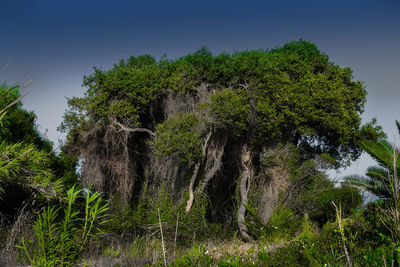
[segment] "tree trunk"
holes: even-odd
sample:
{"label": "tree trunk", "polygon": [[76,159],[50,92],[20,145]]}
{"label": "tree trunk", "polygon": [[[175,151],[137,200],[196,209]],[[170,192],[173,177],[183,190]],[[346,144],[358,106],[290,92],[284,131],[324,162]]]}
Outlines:
{"label": "tree trunk", "polygon": [[[190,182],[189,189],[189,198],[187,202],[186,209],[187,214],[190,210],[192,206],[194,199],[194,195],[193,190],[194,184],[196,180],[200,167],[204,159],[204,158],[198,162],[195,166]],[[202,147],[203,155],[205,155],[208,145],[209,141],[211,137],[212,131],[210,130]]]}
{"label": "tree trunk", "polygon": [[189,198],[187,202],[186,209],[187,214],[190,210],[194,200],[194,196],[193,189],[196,178],[201,164],[201,161],[196,164],[196,165],[190,181],[189,190]]}
{"label": "tree trunk", "polygon": [[248,203],[248,194],[250,187],[251,171],[251,167],[250,149],[249,151],[246,145],[243,149],[241,162],[243,167],[243,171],[241,177],[239,187],[240,185],[240,191],[241,203],[240,207],[238,211],[238,225],[240,233],[245,241],[250,241],[254,239],[248,234],[248,228],[245,223],[246,207]]}
{"label": "tree trunk", "polygon": [[199,185],[199,189],[198,194],[202,194],[210,181],[221,168],[222,164],[222,158],[225,150],[226,138],[225,141],[222,146],[221,146],[217,149],[215,149],[212,153],[212,155],[209,154],[207,158],[207,162],[205,170],[205,176],[200,186]]}

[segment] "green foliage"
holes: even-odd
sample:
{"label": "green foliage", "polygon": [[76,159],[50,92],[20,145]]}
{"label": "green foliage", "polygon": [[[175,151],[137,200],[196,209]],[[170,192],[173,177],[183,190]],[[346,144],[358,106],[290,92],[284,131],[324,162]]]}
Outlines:
{"label": "green foliage", "polygon": [[0,153],[3,157],[0,161],[0,183],[12,183],[24,185],[42,194],[48,198],[53,198],[59,195],[62,189],[62,181],[55,179],[49,167],[49,160],[46,152],[38,150],[31,144],[22,144],[24,143],[8,144],[3,141],[0,145]]}
{"label": "green foliage", "polygon": [[[343,249],[341,237],[337,222],[329,222],[321,228],[306,215],[297,222],[298,228],[295,235],[289,235],[279,242],[270,243],[265,240],[257,243],[258,250],[239,251],[235,249],[227,251],[217,245],[211,245],[215,248],[210,250],[210,240],[207,241],[207,246],[195,243],[187,250],[182,253],[178,253],[178,257],[169,261],[170,266],[346,266],[347,264]],[[343,231],[347,248],[355,266],[397,266],[400,258],[400,246],[390,240],[384,227],[384,223],[380,218],[380,214],[386,209],[385,204],[371,203],[365,209],[361,208],[359,212],[342,221]],[[146,254],[149,241],[142,238],[134,242],[134,252],[139,258]],[[284,218],[288,218],[292,212],[286,208],[282,208],[274,215],[276,219],[270,219],[276,224],[284,225]],[[158,257],[158,267],[163,265],[162,259]],[[231,240],[225,240],[224,247],[226,242],[236,242]],[[158,247],[157,253],[161,253]]]}
{"label": "green foliage", "polygon": [[62,153],[58,156],[52,150],[52,144],[46,139],[41,136],[35,124],[35,120],[36,116],[31,112],[24,110],[20,101],[23,97],[19,95],[18,86],[11,87],[4,84],[0,86],[0,153],[1,157],[0,164],[0,193],[2,193],[0,212],[10,213],[16,211],[23,200],[23,196],[18,196],[14,195],[10,192],[4,191],[1,187],[18,187],[23,191],[28,193],[35,192],[37,196],[49,199],[59,197],[64,185],[67,184],[71,185],[76,183],[77,177],[75,168],[77,160]]}
{"label": "green foliage", "polygon": [[201,144],[202,144],[201,136],[195,129],[199,122],[198,117],[192,113],[180,113],[175,116],[169,118],[162,123],[157,125],[156,130],[156,135],[153,142],[157,156],[162,157],[171,156],[175,156],[179,158],[184,162],[191,161],[196,162],[203,157]]}
{"label": "green foliage", "polygon": [[69,143],[78,143],[79,134],[89,130],[95,124],[106,124],[115,119],[130,127],[153,127],[160,123],[160,118],[150,117],[154,110],[164,112],[161,102],[169,89],[178,94],[192,92],[198,90],[200,84],[204,83],[216,93],[210,98],[210,111],[213,121],[219,126],[233,130],[234,135],[254,137],[252,142],[260,144],[268,144],[277,140],[299,144],[302,149],[302,155],[312,157],[325,152],[344,164],[357,157],[361,153],[358,143],[363,137],[376,138],[380,129],[371,123],[362,128],[360,116],[365,102],[366,92],[360,81],[353,81],[352,72],[349,68],[342,68],[329,61],[328,56],[320,52],[314,44],[302,40],[291,42],[280,48],[268,50],[245,51],[214,56],[205,48],[174,61],[162,59],[158,62],[149,56],[131,57],[127,62],[122,61],[110,70],[105,71],[95,68],[93,74],[84,78],[84,85],[88,88],[83,98],[73,98],[69,100],[70,110],[66,112],[61,129],[69,133]]}
{"label": "green foliage", "polygon": [[[308,214],[311,220],[318,223],[321,228],[326,222],[335,218],[335,209],[331,201],[342,204],[344,217],[352,214],[352,210],[356,208],[362,204],[362,197],[358,189],[349,186],[343,182],[340,187],[336,186],[321,170],[333,168],[337,167],[337,162],[328,155],[322,154],[314,160],[308,160],[300,163],[295,153],[291,158],[288,157],[289,166],[291,170],[292,184],[286,193],[284,193],[284,198],[287,206],[293,209],[298,214]],[[267,159],[263,159],[264,163]]]}
{"label": "green foliage", "polygon": [[157,196],[149,197],[151,196],[144,196],[144,198],[140,200],[138,205],[135,208],[132,218],[137,225],[157,224],[159,221],[158,215],[158,211],[160,211],[160,217],[162,222],[169,223],[174,226],[177,214],[177,211],[174,206],[172,202],[171,198],[166,188],[161,188],[161,189]]}
{"label": "green foliage", "polygon": [[248,103],[248,97],[245,93],[237,92],[226,89],[216,92],[215,94],[211,95],[210,110],[215,119],[215,123],[227,128],[227,129],[232,130],[234,135],[240,135],[248,130],[248,125],[247,121],[250,108],[250,106]]}
{"label": "green foliage", "polygon": [[111,70],[107,71],[103,71],[94,67],[94,74],[90,76],[85,76],[83,85],[89,88],[83,98],[72,98],[67,101],[72,109],[65,114],[64,121],[60,128],[65,131],[81,127],[85,127],[88,121],[99,122],[103,122],[108,119],[116,119],[129,125],[140,126],[141,120],[141,115],[145,115],[146,107],[162,92],[163,79],[162,70],[152,57],[145,55],[146,56],[132,57],[126,62],[122,60],[119,64],[115,64]]}
{"label": "green foliage", "polygon": [[180,257],[176,258],[173,263],[170,264],[170,266],[212,266],[214,259],[210,256],[208,251],[205,247],[196,245],[186,253]]}
{"label": "green foliage", "polygon": [[[268,266],[280,266],[284,265],[297,266],[346,266],[347,264],[344,254],[341,238],[337,223],[328,223],[318,232],[314,223],[305,215],[302,225],[302,230],[297,238],[291,240],[288,244],[281,246],[274,250],[261,248],[258,253],[259,264],[268,264]],[[381,241],[377,242],[370,242],[375,238],[379,238],[375,229],[364,220],[363,213],[359,213],[354,220],[344,219],[344,232],[347,248],[355,266],[383,266],[385,261],[388,266],[398,265],[399,253],[396,245]],[[371,238],[372,233],[375,237]]]}
{"label": "green foliage", "polygon": [[[19,101],[21,97],[17,86],[7,86],[5,83],[0,86],[0,108],[2,116],[2,122],[0,134],[0,140],[10,143],[16,143],[21,142],[34,145],[39,149],[48,152],[52,152],[52,146],[51,142],[41,136],[35,124],[36,116],[33,112],[29,112],[22,108],[22,104]],[[13,106],[9,104],[14,103]]]}
{"label": "green foliage", "polygon": [[[178,228],[179,228],[178,237],[181,243],[186,245],[192,242],[194,239],[199,240],[203,240],[211,235],[214,236],[223,232],[220,225],[208,222],[206,215],[209,204],[206,196],[200,197],[195,201],[189,213],[185,212],[186,204],[188,198],[187,194],[178,205],[174,205],[167,189],[163,188],[158,194],[157,196],[144,196],[144,198],[140,200],[138,205],[132,209],[133,211],[128,218],[124,217],[120,223],[117,217],[115,228],[119,226],[123,228],[131,227],[142,233],[144,232],[140,230],[146,229],[147,226],[158,225],[159,221],[158,216],[158,211],[160,212],[160,216],[163,227],[164,235],[171,238],[174,238],[176,225],[179,213]],[[126,225],[127,223],[132,225]]]}
{"label": "green foliage", "polygon": [[[70,266],[74,264],[83,250],[88,245],[89,239],[92,243],[95,237],[104,233],[97,227],[105,223],[106,212],[108,209],[108,203],[104,204],[102,199],[99,193],[87,191],[83,197],[85,202],[83,213],[77,208],[77,199],[83,194],[83,190],[79,190],[73,187],[67,191],[67,195],[65,199],[66,206],[58,208],[54,206],[45,208],[37,218],[34,225],[34,231],[36,238],[35,243],[29,245],[32,241],[27,242],[22,237],[22,243],[19,247],[24,253],[28,261],[34,266]],[[61,220],[59,220],[60,214],[60,210],[64,212]]]}
{"label": "green foliage", "polygon": [[22,109],[19,101],[21,98],[19,94],[18,87],[8,87],[3,84],[0,88],[0,120],[1,127],[0,136],[0,151],[1,157],[0,164],[0,193],[8,194],[1,187],[5,184],[18,184],[44,195],[47,199],[57,197],[62,189],[62,181],[55,178],[52,168],[53,160],[58,158],[51,151],[52,147],[49,141],[41,137],[34,123],[35,115]]}
{"label": "green foliage", "polygon": [[[207,218],[207,211],[209,208],[209,201],[206,195],[199,196],[194,203],[189,213],[185,213],[186,202],[188,198],[188,195],[185,195],[184,201],[178,206],[179,214],[179,234],[182,238],[186,237],[195,240],[204,240],[210,237],[216,237],[222,234],[223,230],[221,225],[217,223],[210,223]],[[187,239],[187,243],[188,241],[191,239]]]}
{"label": "green foliage", "polygon": [[[400,156],[399,149],[385,139],[381,139],[374,140],[365,140],[361,142],[361,146],[378,164],[378,166],[372,166],[368,168],[365,176],[353,175],[345,177],[344,180],[352,185],[366,190],[385,200],[393,199],[393,195],[395,184],[393,183],[398,183],[398,178],[400,174]],[[400,133],[400,124],[396,121],[399,133]],[[394,163],[396,163],[396,170],[394,170]],[[394,162],[394,157],[396,157],[396,162]],[[397,180],[394,179],[395,176]]]}
{"label": "green foliage", "polygon": [[306,208],[307,212],[309,212],[309,216],[313,221],[318,222],[320,226],[324,225],[328,221],[335,219],[335,209],[331,202],[340,203],[343,208],[342,213],[346,216],[350,215],[354,209],[362,204],[362,198],[358,190],[343,184],[339,187],[335,187],[330,181],[315,181],[314,183],[310,184],[307,191],[303,194],[299,200],[298,206],[302,206]]}
{"label": "green foliage", "polygon": [[299,229],[299,224],[301,221],[294,217],[294,213],[289,207],[281,206],[276,209],[272,214],[266,226],[268,232],[271,240],[275,238],[281,239],[290,237],[292,235]]}
{"label": "green foliage", "polygon": [[299,230],[301,222],[299,218],[295,216],[294,212],[289,207],[283,206],[278,206],[274,211],[269,218],[268,223],[264,225],[257,215],[250,207],[246,207],[249,214],[249,221],[250,222],[246,223],[249,229],[250,234],[259,240],[266,241],[274,241],[286,239],[290,239]]}

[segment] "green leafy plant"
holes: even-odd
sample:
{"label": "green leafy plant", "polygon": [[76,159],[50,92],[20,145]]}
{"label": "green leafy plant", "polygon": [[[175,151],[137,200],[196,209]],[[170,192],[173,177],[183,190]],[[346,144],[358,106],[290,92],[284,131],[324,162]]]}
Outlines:
{"label": "green leafy plant", "polygon": [[[89,240],[105,233],[98,227],[106,222],[105,218],[107,217],[108,203],[104,203],[103,200],[98,192],[91,193],[89,189],[86,193],[81,189],[76,189],[74,185],[72,188],[67,191],[66,202],[66,206],[57,208],[53,206],[45,208],[35,221],[34,228],[34,233],[37,239],[34,246],[29,246],[28,243],[34,243],[30,240],[27,242],[23,236],[22,240],[22,244],[16,247],[21,249],[29,262],[34,266],[70,266],[75,263],[79,256],[87,245]],[[78,198],[84,193],[85,202],[84,212],[80,212],[76,205]],[[60,221],[61,210],[64,213]]]}
{"label": "green leafy plant", "polygon": [[193,248],[179,258],[175,259],[174,263],[169,266],[211,266],[213,262],[213,259],[206,248],[202,246],[196,245],[194,245]]}
{"label": "green leafy plant", "polygon": [[175,155],[185,162],[188,161],[198,161],[202,157],[201,142],[200,134],[194,129],[199,123],[198,117],[192,113],[180,113],[175,116],[169,118],[164,122],[156,126],[156,136],[154,140],[154,146],[156,150],[156,153],[159,157]]}
{"label": "green leafy plant", "polygon": [[233,91],[226,89],[218,91],[211,95],[211,101],[209,105],[211,113],[214,118],[216,124],[224,126],[228,129],[233,130],[233,134],[238,136],[247,130],[248,130],[247,119],[249,115],[250,107],[248,103],[248,96],[246,96],[246,92],[241,88],[241,90]]}
{"label": "green leafy plant", "polygon": [[383,138],[376,141],[365,141],[361,143],[363,148],[371,157],[377,161],[378,166],[372,166],[367,169],[365,176],[357,175],[353,175],[345,177],[345,181],[355,186],[359,187],[372,193],[382,199],[390,199],[392,195],[392,184],[391,178],[394,174],[394,165],[393,156],[396,155],[397,160],[396,175],[400,174],[400,155],[398,149],[394,147],[395,146]]}

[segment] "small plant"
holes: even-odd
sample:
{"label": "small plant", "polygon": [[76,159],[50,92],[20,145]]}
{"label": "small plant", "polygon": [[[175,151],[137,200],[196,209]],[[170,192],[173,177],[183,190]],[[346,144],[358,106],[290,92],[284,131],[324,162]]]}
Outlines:
{"label": "small plant", "polygon": [[104,255],[112,257],[117,257],[121,255],[121,254],[120,250],[113,247],[107,247],[104,252]]}
{"label": "small plant", "polygon": [[211,266],[214,261],[213,257],[209,254],[209,252],[204,246],[194,245],[193,248],[186,253],[180,257],[175,259],[175,261],[173,265],[171,264],[170,266],[176,265],[174,266]]}
{"label": "small plant", "polygon": [[[105,222],[106,212],[109,208],[108,203],[104,204],[102,198],[98,192],[91,193],[90,190],[85,192],[81,189],[77,190],[74,186],[67,191],[67,195],[65,199],[67,205],[63,208],[64,214],[63,218],[59,220],[61,208],[57,208],[53,206],[45,208],[38,217],[34,225],[34,233],[37,239],[34,246],[28,246],[27,243],[34,243],[30,240],[26,242],[23,236],[22,240],[22,244],[16,247],[21,249],[30,263],[34,266],[70,266],[75,263],[81,253],[88,243],[89,239],[104,233],[97,227]],[[84,192],[85,202],[85,208],[82,214],[75,205],[78,198]]]}

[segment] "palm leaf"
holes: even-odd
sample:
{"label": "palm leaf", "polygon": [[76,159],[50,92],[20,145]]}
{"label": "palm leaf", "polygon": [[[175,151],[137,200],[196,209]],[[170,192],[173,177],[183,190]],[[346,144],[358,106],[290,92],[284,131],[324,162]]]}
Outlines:
{"label": "palm leaf", "polygon": [[348,176],[344,177],[344,181],[348,183],[352,186],[357,188],[366,190],[374,194],[378,197],[384,199],[385,199],[391,196],[387,189],[384,183],[380,182],[381,181],[374,180],[368,177],[359,175],[351,175],[353,176]]}
{"label": "palm leaf", "polygon": [[388,142],[387,140],[382,139],[377,141],[372,141],[366,140],[361,143],[362,148],[374,159],[376,160],[379,165],[380,166],[384,168],[388,168],[392,170],[393,168],[393,145]]}
{"label": "palm leaf", "polygon": [[400,134],[400,124],[396,119],[395,122],[398,130],[399,136]]}
{"label": "palm leaf", "polygon": [[389,179],[390,171],[385,168],[384,168],[377,166],[371,166],[367,168],[366,176],[370,178],[371,179],[377,180],[385,183],[389,183]]}

